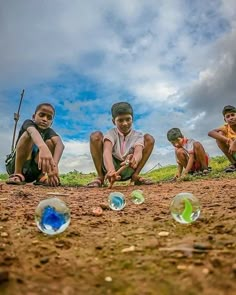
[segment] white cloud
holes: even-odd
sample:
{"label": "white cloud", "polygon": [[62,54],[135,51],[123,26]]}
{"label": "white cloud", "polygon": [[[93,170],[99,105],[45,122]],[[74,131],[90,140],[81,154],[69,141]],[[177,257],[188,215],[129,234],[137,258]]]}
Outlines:
{"label": "white cloud", "polygon": [[[17,110],[19,96],[14,94],[26,87],[26,95],[22,109],[21,120],[30,116],[35,105],[46,98],[58,107],[63,114],[54,124],[65,137],[66,149],[61,164],[62,171],[94,169],[89,150],[88,140],[90,128],[105,130],[112,126],[109,111],[112,103],[119,100],[128,100],[132,103],[139,118],[135,124],[139,129],[152,134],[156,140],[156,147],[147,167],[156,162],[158,157],[162,159],[164,164],[175,160],[168,152],[166,156],[161,149],[168,150],[169,144],[166,139],[166,133],[169,128],[180,127],[186,135],[207,143],[212,153],[218,152],[214,141],[208,139],[206,132],[222,123],[221,110],[225,104],[234,104],[236,89],[235,83],[236,67],[235,41],[236,37],[236,4],[235,0],[210,1],[207,6],[204,1],[187,2],[166,0],[159,1],[151,0],[109,1],[105,0],[83,1],[71,0],[69,5],[64,1],[57,1],[57,5],[52,1],[16,1],[10,0],[1,3],[0,82],[0,122],[2,130],[0,136],[0,170],[4,169],[3,160],[11,144],[13,125],[13,112]],[[58,124],[59,120],[64,121],[63,125]],[[73,134],[77,138],[70,140]]]}

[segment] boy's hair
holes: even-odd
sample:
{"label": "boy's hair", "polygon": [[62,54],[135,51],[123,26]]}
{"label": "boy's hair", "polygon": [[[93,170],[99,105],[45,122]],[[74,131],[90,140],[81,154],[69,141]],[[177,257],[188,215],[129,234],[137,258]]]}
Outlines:
{"label": "boy's hair", "polygon": [[167,133],[167,137],[168,141],[174,141],[179,138],[183,138],[184,137],[179,128],[174,128],[170,129]]}
{"label": "boy's hair", "polygon": [[225,116],[226,113],[236,113],[236,108],[234,106],[228,105],[224,107],[222,111],[223,116]]}
{"label": "boy's hair", "polygon": [[118,116],[120,115],[129,114],[133,117],[133,111],[132,107],[129,103],[125,102],[118,102],[120,103],[116,103],[112,105],[111,111],[113,119],[114,119]]}
{"label": "boy's hair", "polygon": [[55,117],[55,108],[49,103],[42,103],[38,105],[35,110],[35,115],[36,113],[36,112],[44,106],[48,106],[52,108],[54,115]]}

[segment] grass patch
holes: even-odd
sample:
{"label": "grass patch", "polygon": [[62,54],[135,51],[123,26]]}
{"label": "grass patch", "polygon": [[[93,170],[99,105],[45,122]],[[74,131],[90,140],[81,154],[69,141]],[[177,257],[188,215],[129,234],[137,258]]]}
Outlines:
{"label": "grass patch", "polygon": [[[225,156],[218,156],[210,159],[209,167],[212,167],[212,172],[205,176],[204,175],[204,179],[230,178],[235,178],[236,172],[232,173],[225,173],[224,170],[229,164],[229,163]],[[65,174],[61,174],[60,177],[62,185],[69,186],[83,186],[87,184],[91,181],[96,177],[96,173],[83,174],[83,173],[76,170]],[[177,171],[177,165],[167,165],[169,166],[162,167],[154,170],[148,173],[143,173],[142,175],[151,179],[157,182],[163,182],[171,180],[175,175]],[[194,176],[189,175],[184,178],[183,181],[188,181],[202,178],[202,176]],[[4,181],[8,178],[8,174],[0,174],[0,181]],[[127,184],[127,182],[120,182],[121,185]],[[119,185],[119,182],[115,183]]]}

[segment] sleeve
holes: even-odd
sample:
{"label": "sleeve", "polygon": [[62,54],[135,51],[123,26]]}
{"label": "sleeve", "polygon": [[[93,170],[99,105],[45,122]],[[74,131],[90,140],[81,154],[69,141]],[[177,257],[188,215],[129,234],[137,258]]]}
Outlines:
{"label": "sleeve", "polygon": [[134,144],[134,148],[135,147],[139,145],[143,147],[144,147],[144,137],[142,133],[140,132],[136,132],[136,136]]}
{"label": "sleeve", "polygon": [[105,140],[109,140],[112,144],[113,147],[114,145],[116,140],[116,136],[115,131],[114,129],[110,129],[104,136],[103,139],[103,143]]}
{"label": "sleeve", "polygon": [[48,128],[45,132],[43,137],[45,141],[46,140],[50,139],[55,136],[59,136],[52,128]]}
{"label": "sleeve", "polygon": [[35,127],[37,130],[37,127],[35,123],[31,120],[27,119],[29,120],[25,120],[21,128],[23,133],[24,131],[28,130],[26,129],[30,127]]}
{"label": "sleeve", "polygon": [[227,133],[227,125],[222,125],[216,129],[218,129],[218,130],[222,132],[226,135]]}

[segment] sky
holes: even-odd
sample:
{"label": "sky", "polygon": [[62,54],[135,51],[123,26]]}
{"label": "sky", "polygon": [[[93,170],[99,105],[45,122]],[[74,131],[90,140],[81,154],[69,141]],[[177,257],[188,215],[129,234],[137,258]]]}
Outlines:
{"label": "sky", "polygon": [[148,171],[158,164],[163,166],[175,163],[174,150],[167,140],[166,133],[172,127],[179,127],[185,136],[200,141],[210,156],[222,155],[214,140],[207,135],[209,131],[223,124],[222,108],[226,105],[236,105],[236,0],[158,0],[86,0],[50,0],[20,0],[0,0],[0,128],[0,173],[5,172],[4,159],[11,149],[14,125],[14,114],[18,109],[21,91],[25,90],[17,130],[17,134],[23,121],[32,117],[37,104],[44,102],[52,103],[56,109],[56,115],[52,127],[62,137],[65,148],[59,167],[62,174],[75,170],[86,173],[95,171],[89,148],[89,139],[91,132],[99,130],[104,133],[113,127],[110,110],[113,103],[124,101],[130,102],[134,110],[134,129],[152,135],[155,139],[154,150],[142,172]]}

